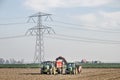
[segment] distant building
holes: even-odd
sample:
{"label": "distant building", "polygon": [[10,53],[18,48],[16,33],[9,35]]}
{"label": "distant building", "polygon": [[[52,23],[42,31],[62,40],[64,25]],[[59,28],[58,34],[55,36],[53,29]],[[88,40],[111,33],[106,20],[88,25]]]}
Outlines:
{"label": "distant building", "polygon": [[87,61],[86,59],[82,59],[81,62],[82,63],[102,63],[102,62],[97,60],[93,61]]}
{"label": "distant building", "polygon": [[81,62],[82,63],[87,63],[87,60],[86,59],[82,59]]}

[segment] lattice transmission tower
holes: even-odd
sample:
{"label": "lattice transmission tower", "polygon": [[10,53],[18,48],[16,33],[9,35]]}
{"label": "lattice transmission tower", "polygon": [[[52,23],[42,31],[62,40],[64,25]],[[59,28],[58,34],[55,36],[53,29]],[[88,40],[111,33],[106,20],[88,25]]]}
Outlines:
{"label": "lattice transmission tower", "polygon": [[35,36],[36,36],[36,42],[35,49],[34,60],[33,58],[34,63],[40,63],[44,61],[45,60],[44,55],[44,39],[43,38],[45,33],[49,33],[50,35],[51,32],[55,33],[53,29],[50,27],[43,25],[42,26],[42,22],[43,16],[46,21],[48,18],[52,20],[51,16],[50,18],[51,14],[44,13],[40,12],[39,12],[33,15],[29,16],[29,18],[28,22],[31,20],[36,23],[35,18],[37,19],[37,25],[36,26],[29,29],[28,28],[27,35],[29,32],[30,35]]}

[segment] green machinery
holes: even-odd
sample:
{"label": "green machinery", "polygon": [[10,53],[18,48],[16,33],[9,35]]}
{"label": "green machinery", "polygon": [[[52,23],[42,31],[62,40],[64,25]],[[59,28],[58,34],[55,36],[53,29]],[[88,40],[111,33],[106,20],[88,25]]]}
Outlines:
{"label": "green machinery", "polygon": [[56,74],[55,63],[51,61],[46,61],[42,63],[41,62],[40,73],[43,74]]}
{"label": "green machinery", "polygon": [[78,65],[75,63],[67,63],[66,75],[67,74],[77,74],[81,73],[82,67],[83,66]]}

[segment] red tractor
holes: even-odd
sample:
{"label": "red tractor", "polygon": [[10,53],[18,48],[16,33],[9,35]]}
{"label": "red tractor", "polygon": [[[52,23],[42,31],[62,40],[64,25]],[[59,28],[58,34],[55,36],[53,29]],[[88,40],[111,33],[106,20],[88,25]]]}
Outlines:
{"label": "red tractor", "polygon": [[59,74],[66,74],[67,62],[64,57],[60,56],[57,58],[56,59],[55,65],[58,73]]}

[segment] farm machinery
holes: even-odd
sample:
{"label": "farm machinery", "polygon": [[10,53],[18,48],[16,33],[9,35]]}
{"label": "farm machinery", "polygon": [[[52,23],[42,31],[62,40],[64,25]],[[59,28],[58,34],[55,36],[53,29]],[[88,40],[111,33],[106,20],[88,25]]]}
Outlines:
{"label": "farm machinery", "polygon": [[46,61],[42,63],[41,64],[40,73],[43,74],[55,74],[56,73],[55,70],[56,72],[54,62],[50,61]]}
{"label": "farm machinery", "polygon": [[82,70],[82,66],[80,66],[75,63],[68,63],[67,66],[66,70],[66,74],[79,74]]}
{"label": "farm machinery", "polygon": [[82,68],[83,67],[75,64],[77,63],[68,63],[65,58],[64,58],[61,56],[58,57],[58,59],[57,57],[55,61],[46,61],[41,64],[40,73],[43,74],[77,74],[81,72]]}
{"label": "farm machinery", "polygon": [[57,58],[56,59],[55,64],[57,72],[59,73],[57,74],[66,74],[67,63],[66,59],[61,56]]}

